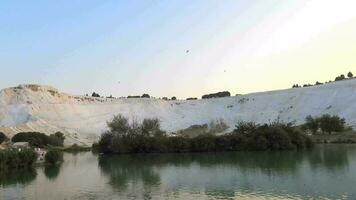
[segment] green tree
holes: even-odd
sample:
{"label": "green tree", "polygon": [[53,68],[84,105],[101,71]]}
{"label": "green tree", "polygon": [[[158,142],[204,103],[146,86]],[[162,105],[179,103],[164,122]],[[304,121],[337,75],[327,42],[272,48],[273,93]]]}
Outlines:
{"label": "green tree", "polygon": [[320,124],[320,127],[323,132],[326,132],[330,134],[334,131],[335,132],[340,132],[344,130],[345,126],[345,119],[341,118],[338,116],[332,116],[328,114],[325,114],[318,119]]}
{"label": "green tree", "polygon": [[50,150],[46,153],[45,158],[45,163],[47,164],[54,165],[62,161],[63,161],[63,153],[57,150]]}
{"label": "green tree", "polygon": [[350,71],[347,75],[348,78],[352,78],[353,77],[353,73],[351,72]]}
{"label": "green tree", "polygon": [[319,124],[318,119],[314,119],[310,114],[309,116],[307,116],[305,120],[305,124],[303,124],[302,128],[306,130],[310,130],[313,134],[317,134],[315,133],[317,132],[319,128]]}

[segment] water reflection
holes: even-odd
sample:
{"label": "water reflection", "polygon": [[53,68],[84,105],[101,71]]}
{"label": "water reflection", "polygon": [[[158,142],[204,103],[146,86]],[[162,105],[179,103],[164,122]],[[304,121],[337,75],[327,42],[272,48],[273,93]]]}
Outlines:
{"label": "water reflection", "polygon": [[47,178],[51,180],[55,180],[58,176],[60,172],[61,164],[56,164],[58,165],[46,165],[44,168],[44,173]]}
{"label": "water reflection", "polygon": [[[187,190],[191,193],[195,192],[200,193],[203,191],[204,195],[220,198],[235,198],[237,192],[248,194],[259,192],[267,193],[279,196],[286,194],[291,195],[287,198],[296,197],[313,197],[321,195],[331,198],[339,197],[346,194],[342,191],[347,191],[346,195],[354,195],[348,187],[323,182],[330,181],[334,183],[342,180],[334,179],[332,174],[337,174],[340,178],[350,173],[349,168],[350,164],[349,157],[352,157],[355,165],[355,146],[321,146],[313,151],[269,152],[250,152],[187,154],[141,155],[99,156],[99,166],[104,175],[110,179],[109,183],[114,189],[123,190],[130,184],[142,183],[146,187],[155,187],[159,185],[167,187],[159,190],[166,190],[168,187],[172,193]],[[349,184],[356,184],[356,180],[348,178],[343,180]],[[319,173],[321,177],[314,177]],[[355,174],[355,170],[351,172]]]}
{"label": "water reflection", "polygon": [[247,152],[184,154],[168,154],[100,156],[85,152],[77,154],[64,153],[64,161],[61,165],[36,167],[36,169],[11,173],[0,173],[0,199],[54,199],[183,199],[323,199],[356,199],[356,192],[354,187],[356,183],[356,145],[328,145],[318,146],[314,151],[268,152]]}
{"label": "water reflection", "polygon": [[27,168],[23,169],[8,171],[0,171],[0,186],[5,187],[18,184],[25,185],[29,184],[31,182],[36,179],[37,174],[35,169],[33,168]]}

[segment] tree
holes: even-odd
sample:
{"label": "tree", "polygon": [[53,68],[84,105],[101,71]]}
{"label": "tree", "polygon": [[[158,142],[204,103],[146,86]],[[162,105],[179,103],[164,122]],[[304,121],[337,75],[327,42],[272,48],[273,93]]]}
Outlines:
{"label": "tree", "polygon": [[305,120],[305,124],[303,125],[303,129],[308,130],[309,130],[314,134],[316,133],[319,128],[319,124],[318,119],[314,119],[310,114],[309,116],[307,116]]}
{"label": "tree", "polygon": [[343,74],[335,78],[335,81],[340,81],[345,79],[345,74],[344,76]]}
{"label": "tree", "polygon": [[209,94],[204,95],[203,94],[202,99],[217,98],[223,97],[227,97],[231,96],[230,92],[226,91],[222,91],[224,92],[220,92]]}
{"label": "tree", "polygon": [[351,72],[350,71],[347,75],[348,78],[352,78],[353,77],[353,73]]}
{"label": "tree", "polygon": [[148,94],[144,94],[140,97],[143,98],[150,98],[150,95]]}
{"label": "tree", "polygon": [[170,99],[172,100],[176,100],[178,99],[174,96]]}
{"label": "tree", "polygon": [[45,163],[47,164],[54,165],[63,160],[63,153],[57,150],[50,150],[46,153],[45,158]]}
{"label": "tree", "polygon": [[6,140],[7,140],[7,138],[5,134],[1,132],[0,133],[0,144]]}
{"label": "tree", "polygon": [[160,123],[158,119],[156,118],[152,119],[144,119],[141,126],[143,136],[155,136],[160,134],[163,132],[160,129]]}
{"label": "tree", "polygon": [[345,119],[339,117],[334,115],[335,116],[328,115],[330,114],[326,114],[322,116],[318,119],[319,121],[321,130],[330,134],[334,131],[335,132],[340,132],[344,130],[345,126]]}
{"label": "tree", "polygon": [[101,96],[97,93],[93,92],[92,95],[92,97],[99,97]]}
{"label": "tree", "polygon": [[127,134],[130,128],[129,122],[128,119],[123,116],[124,115],[118,114],[120,115],[115,115],[111,122],[107,122],[107,125],[109,129],[112,134],[122,136]]}

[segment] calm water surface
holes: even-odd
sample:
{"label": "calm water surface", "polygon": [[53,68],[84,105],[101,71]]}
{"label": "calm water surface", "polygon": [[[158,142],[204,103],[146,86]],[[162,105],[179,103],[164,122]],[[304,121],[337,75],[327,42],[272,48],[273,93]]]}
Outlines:
{"label": "calm water surface", "polygon": [[75,154],[64,154],[64,162],[60,166],[48,168],[42,167],[0,177],[0,199],[42,199],[46,200],[65,199],[356,199],[356,145],[328,145],[324,146],[318,146],[315,150],[303,152],[254,152],[187,154],[103,156],[94,155],[90,152]]}

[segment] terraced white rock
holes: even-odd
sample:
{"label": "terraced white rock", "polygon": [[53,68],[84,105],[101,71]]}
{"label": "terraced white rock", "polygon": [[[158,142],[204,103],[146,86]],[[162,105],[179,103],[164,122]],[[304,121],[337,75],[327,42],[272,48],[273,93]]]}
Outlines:
{"label": "terraced white rock", "polygon": [[102,131],[106,130],[106,121],[110,120],[114,115],[120,113],[128,117],[139,121],[145,118],[156,117],[160,119],[163,129],[169,132],[173,132],[197,124],[204,124],[221,118],[232,129],[238,120],[266,123],[278,120],[288,122],[302,123],[307,115],[319,116],[326,113],[338,115],[345,118],[349,125],[356,126],[356,79],[351,79],[317,86],[256,93],[224,98],[184,101],[168,101],[157,99],[118,99],[96,98],[71,95],[58,92],[54,87],[34,85],[21,85],[17,87],[0,90],[0,131],[12,137],[16,132],[29,131],[37,131],[49,134],[58,131],[64,132],[67,136],[66,144],[75,143],[89,144],[96,140]]}

